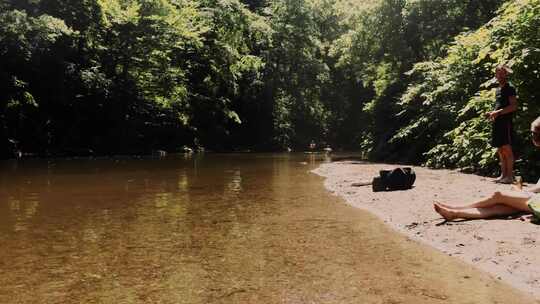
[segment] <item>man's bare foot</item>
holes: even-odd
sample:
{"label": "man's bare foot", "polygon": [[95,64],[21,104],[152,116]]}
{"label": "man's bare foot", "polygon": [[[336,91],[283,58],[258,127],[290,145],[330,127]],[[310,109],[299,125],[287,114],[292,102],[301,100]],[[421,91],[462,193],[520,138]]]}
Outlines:
{"label": "man's bare foot", "polygon": [[455,211],[454,211],[447,209],[440,205],[436,203],[433,204],[435,205],[433,205],[436,212],[440,214],[445,220],[450,221],[455,219],[458,218]]}
{"label": "man's bare foot", "polygon": [[509,176],[505,177],[499,180],[495,181],[496,183],[507,184],[512,184],[513,182],[513,178]]}

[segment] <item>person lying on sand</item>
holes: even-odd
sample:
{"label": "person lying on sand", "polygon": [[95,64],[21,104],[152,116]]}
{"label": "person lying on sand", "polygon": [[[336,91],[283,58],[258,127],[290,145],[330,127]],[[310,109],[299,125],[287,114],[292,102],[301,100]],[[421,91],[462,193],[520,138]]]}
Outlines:
{"label": "person lying on sand", "polygon": [[[452,206],[438,202],[434,203],[434,210],[447,220],[462,219],[483,219],[487,218],[512,215],[520,212],[533,213],[528,204],[537,202],[540,203],[540,183],[527,191],[515,191],[501,192],[497,191],[490,196],[475,202],[466,205],[458,206]],[[536,147],[540,147],[540,116],[531,123],[531,128],[532,142]]]}

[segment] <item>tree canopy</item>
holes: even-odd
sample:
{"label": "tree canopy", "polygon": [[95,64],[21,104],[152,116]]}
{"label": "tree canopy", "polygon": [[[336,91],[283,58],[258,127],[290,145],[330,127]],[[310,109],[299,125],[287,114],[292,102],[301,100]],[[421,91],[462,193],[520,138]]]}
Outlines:
{"label": "tree canopy", "polygon": [[[514,70],[511,80],[518,90],[520,108],[516,116],[516,130],[521,140],[516,146],[521,158],[536,159],[528,139],[528,124],[539,112],[535,103],[540,45],[539,20],[540,0],[505,1],[501,0],[371,0],[286,0],[264,1],[214,0],[1,0],[0,7],[0,109],[2,156],[7,158],[14,149],[44,155],[143,153],[158,149],[178,152],[182,146],[203,147],[218,151],[245,149],[266,151],[290,148],[302,150],[312,141],[343,149],[361,151],[371,160],[402,161],[439,167],[459,167],[488,173],[496,169],[497,161],[489,144],[489,125],[482,114],[491,108],[494,96],[493,67],[504,62]],[[519,170],[532,170],[530,162],[522,162]]]}

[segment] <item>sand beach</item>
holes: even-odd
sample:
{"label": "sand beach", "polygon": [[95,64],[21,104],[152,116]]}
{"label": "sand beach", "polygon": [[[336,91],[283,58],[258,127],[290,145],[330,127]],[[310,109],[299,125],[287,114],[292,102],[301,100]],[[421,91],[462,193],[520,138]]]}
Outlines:
{"label": "sand beach", "polygon": [[355,186],[354,183],[369,181],[378,174],[378,170],[395,168],[397,165],[368,163],[356,161],[340,161],[323,164],[313,172],[326,178],[324,184],[330,192],[345,199],[352,206],[366,210],[377,216],[389,226],[413,240],[432,246],[448,255],[464,261],[490,274],[495,278],[532,295],[536,299],[540,299],[540,226],[529,218],[514,217],[484,220],[467,220],[447,222],[433,210],[433,202],[437,201],[452,204],[463,204],[483,197],[495,191],[510,191],[512,186],[493,183],[491,178],[449,170],[434,170],[421,167],[413,167],[417,176],[415,185],[412,189],[401,191],[373,192],[370,186]]}

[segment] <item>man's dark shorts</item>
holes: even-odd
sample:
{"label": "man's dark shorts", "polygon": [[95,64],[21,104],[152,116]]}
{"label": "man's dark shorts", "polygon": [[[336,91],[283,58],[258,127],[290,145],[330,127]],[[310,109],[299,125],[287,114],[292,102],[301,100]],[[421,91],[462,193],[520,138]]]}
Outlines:
{"label": "man's dark shorts", "polygon": [[513,126],[511,121],[505,120],[497,121],[493,122],[492,135],[492,143],[491,141],[492,146],[497,148],[501,147],[505,145],[512,145],[513,141]]}

